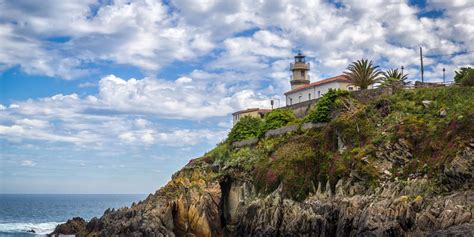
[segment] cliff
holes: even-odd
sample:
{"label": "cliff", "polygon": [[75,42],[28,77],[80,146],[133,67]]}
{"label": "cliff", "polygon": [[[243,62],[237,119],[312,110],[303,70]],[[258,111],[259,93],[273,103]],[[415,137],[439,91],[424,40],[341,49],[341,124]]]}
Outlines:
{"label": "cliff", "polygon": [[74,233],[78,236],[440,236],[453,235],[468,236],[474,233],[474,88],[450,87],[401,91],[391,96],[377,96],[368,102],[349,95],[339,97],[331,111],[331,119],[325,126],[304,130],[300,129],[283,135],[259,139],[258,143],[250,147],[232,148],[229,142],[223,142],[202,157],[193,160],[174,175],[168,184],[142,201],[129,207],[116,210],[106,210],[102,217],[93,219],[86,223],[77,218],[59,226],[53,234],[69,234]]}

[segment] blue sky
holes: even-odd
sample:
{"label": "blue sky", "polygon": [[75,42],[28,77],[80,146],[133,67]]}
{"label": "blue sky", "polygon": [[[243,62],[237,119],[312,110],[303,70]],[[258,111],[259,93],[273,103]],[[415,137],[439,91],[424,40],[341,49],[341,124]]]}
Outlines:
{"label": "blue sky", "polygon": [[474,5],[472,1],[256,1],[106,1],[86,0],[8,1],[0,0],[0,118],[0,193],[150,193],[166,183],[174,173],[191,159],[200,156],[224,138],[231,127],[231,112],[251,107],[269,107],[271,98],[283,101],[282,94],[289,89],[289,63],[296,51],[303,50],[312,64],[311,77],[313,81],[340,74],[351,61],[368,57],[383,69],[404,67],[410,80],[419,80],[418,50],[421,45],[426,55],[445,55],[425,58],[426,81],[442,81],[442,68],[446,68],[447,79],[451,80],[454,69],[474,64],[474,53],[453,53],[474,51]]}

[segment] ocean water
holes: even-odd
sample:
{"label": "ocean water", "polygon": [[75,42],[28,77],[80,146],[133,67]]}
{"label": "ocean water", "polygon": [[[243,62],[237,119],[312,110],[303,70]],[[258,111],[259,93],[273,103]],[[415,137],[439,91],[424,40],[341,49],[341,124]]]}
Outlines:
{"label": "ocean water", "polygon": [[[127,194],[55,194],[0,194],[0,237],[26,237],[43,236],[48,233],[52,232],[57,224],[63,223],[68,219],[78,216],[88,220],[95,216],[100,217],[107,208],[117,208],[131,205],[134,202],[145,199],[147,195]],[[27,233],[32,230],[37,234]]]}

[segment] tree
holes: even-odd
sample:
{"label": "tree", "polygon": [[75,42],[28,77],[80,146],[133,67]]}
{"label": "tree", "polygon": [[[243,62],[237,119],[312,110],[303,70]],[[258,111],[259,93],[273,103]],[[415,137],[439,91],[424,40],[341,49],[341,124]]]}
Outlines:
{"label": "tree", "polygon": [[469,70],[474,70],[470,67],[461,67],[460,69],[455,71],[455,74],[454,79],[455,83],[461,83],[461,81],[465,75],[466,75]]}
{"label": "tree", "polygon": [[260,118],[253,117],[249,116],[245,116],[239,120],[233,127],[229,133],[228,137],[228,141],[231,142],[240,141],[253,138],[257,138],[260,132],[262,122]]}
{"label": "tree", "polygon": [[273,129],[279,128],[297,120],[297,119],[295,115],[292,110],[286,109],[276,109],[267,114],[266,113],[262,127],[262,135],[267,131]]}
{"label": "tree", "polygon": [[397,89],[402,88],[408,84],[409,83],[405,81],[408,79],[407,74],[403,74],[402,72],[397,69],[390,69],[385,72],[382,73],[382,82],[381,86],[390,87],[393,89]]}
{"label": "tree", "polygon": [[469,68],[462,79],[461,78],[461,82],[460,82],[462,86],[474,86],[474,69]]}
{"label": "tree", "polygon": [[378,66],[374,66],[372,61],[368,61],[367,59],[362,59],[351,63],[347,68],[347,69],[344,73],[344,77],[346,77],[353,85],[358,87],[361,89],[367,89],[371,85],[379,81],[379,77],[381,76],[382,72],[378,68]]}

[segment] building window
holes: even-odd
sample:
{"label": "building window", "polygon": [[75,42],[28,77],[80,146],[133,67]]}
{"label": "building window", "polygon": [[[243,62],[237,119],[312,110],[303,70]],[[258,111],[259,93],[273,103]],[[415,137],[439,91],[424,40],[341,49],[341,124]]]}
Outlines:
{"label": "building window", "polygon": [[304,79],[305,79],[305,71],[301,71],[301,78]]}
{"label": "building window", "polygon": [[301,102],[301,100],[302,96],[300,94],[299,98],[299,102]]}
{"label": "building window", "polygon": [[318,93],[318,99],[321,95],[320,91],[319,90]]}
{"label": "building window", "polygon": [[309,93],[308,96],[308,100],[311,100],[311,93]]}
{"label": "building window", "polygon": [[292,98],[290,98],[290,105],[292,105]]}
{"label": "building window", "polygon": [[351,86],[349,87],[348,88],[349,91],[353,91],[353,87]]}

